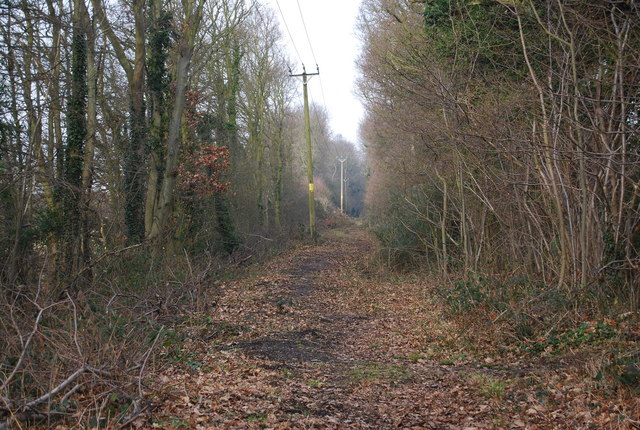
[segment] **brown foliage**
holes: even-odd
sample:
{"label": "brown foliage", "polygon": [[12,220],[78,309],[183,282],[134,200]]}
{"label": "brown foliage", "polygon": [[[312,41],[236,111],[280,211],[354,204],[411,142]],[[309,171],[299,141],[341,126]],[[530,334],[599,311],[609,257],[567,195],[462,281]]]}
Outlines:
{"label": "brown foliage", "polygon": [[202,196],[213,195],[225,192],[228,188],[230,183],[221,181],[221,176],[224,170],[230,166],[228,146],[221,147],[213,145],[206,145],[188,155],[185,160],[178,169],[179,187],[184,193],[192,193],[198,196]]}

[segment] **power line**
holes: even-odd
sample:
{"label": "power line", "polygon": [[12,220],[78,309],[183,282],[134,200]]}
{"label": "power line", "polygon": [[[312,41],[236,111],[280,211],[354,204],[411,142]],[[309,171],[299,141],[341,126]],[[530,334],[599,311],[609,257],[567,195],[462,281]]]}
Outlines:
{"label": "power line", "polygon": [[[317,68],[318,65],[312,43],[311,42],[306,24],[299,0],[296,0],[297,5],[307,40],[313,58],[316,63]],[[322,76],[318,76],[322,101],[324,108],[326,109],[328,108],[328,104],[326,100]],[[338,151],[335,147],[334,139],[331,139],[331,148],[336,155]],[[317,111],[316,116],[317,118]]]}
{"label": "power line", "polygon": [[300,0],[296,0],[297,5],[304,29],[306,36],[312,55],[313,59],[317,66],[318,63],[310,40],[309,35],[302,11],[299,1]]}
{"label": "power line", "polygon": [[[318,68],[318,64],[313,47],[313,45],[311,42],[306,24],[299,0],[296,1],[301,19],[307,40],[313,59]],[[323,104],[326,109],[327,104],[323,87],[322,81],[322,77],[318,76],[320,83],[320,87]]]}
{"label": "power line", "polygon": [[326,101],[324,89],[323,86],[322,79],[319,75],[319,81],[321,93],[322,98],[323,102],[325,109],[328,105]]}
{"label": "power line", "polygon": [[[312,56],[317,68],[319,69],[318,64],[313,47],[310,38],[303,12],[299,0],[296,0],[297,5],[299,13],[303,26],[306,37]],[[338,157],[338,152],[334,141],[331,137],[330,139],[323,139],[322,141],[324,144],[325,148],[331,151]],[[322,100],[323,105],[326,110],[328,105],[326,100],[324,88],[321,75],[318,75]],[[313,109],[314,113],[317,122],[320,123],[319,116],[317,108]],[[313,137],[318,145],[318,140],[316,136]]]}
{"label": "power line", "polygon": [[276,4],[277,6],[288,34],[292,44],[300,62],[303,63],[302,58],[298,50],[293,38],[286,20],[281,8],[278,0],[276,0]]}

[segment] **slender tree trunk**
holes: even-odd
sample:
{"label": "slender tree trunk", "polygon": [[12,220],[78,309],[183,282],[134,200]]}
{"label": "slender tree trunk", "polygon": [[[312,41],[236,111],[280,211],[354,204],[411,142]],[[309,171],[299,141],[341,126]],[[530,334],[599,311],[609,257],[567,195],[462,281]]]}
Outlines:
{"label": "slender tree trunk", "polygon": [[[4,43],[6,47],[7,68],[9,80],[9,88],[11,96],[11,116],[13,128],[13,136],[7,135],[8,146],[13,146],[12,150],[17,154],[17,170],[21,172],[25,171],[22,143],[23,134],[18,107],[18,99],[19,99],[17,78],[18,74],[14,43],[9,32],[5,32],[5,38]],[[6,280],[11,283],[15,282],[18,272],[18,267],[20,258],[19,253],[19,249],[23,216],[24,191],[25,187],[25,178],[23,174],[22,180],[16,180],[16,184],[11,197],[11,202],[13,207],[11,211],[7,211],[9,216],[13,218],[14,230],[13,245],[7,262],[3,274]],[[10,28],[12,23],[11,16],[12,3],[9,3],[8,23]]]}
{"label": "slender tree trunk", "polygon": [[[82,223],[81,244],[83,259],[86,263],[91,260],[91,227],[90,223],[93,176],[93,166],[95,146],[97,131],[97,71],[95,45],[95,27],[84,4],[82,4],[82,9],[84,27],[87,29],[87,117],[85,146],[84,155],[82,177],[82,200],[81,204],[82,216]],[[85,271],[85,276],[91,277],[90,271]]]}
{"label": "slender tree trunk", "polygon": [[126,235],[130,242],[137,243],[144,239],[144,199],[146,174],[144,169],[145,161],[144,153],[146,134],[146,118],[144,96],[144,85],[146,45],[145,34],[144,9],[145,0],[133,0],[133,9],[135,28],[135,55],[129,88],[131,98],[130,113],[130,143],[125,155],[124,174],[126,191],[125,196],[125,217]]}
{"label": "slender tree trunk", "polygon": [[133,65],[128,59],[123,46],[108,22],[101,0],[91,0],[95,15],[112,47],[119,63],[127,75],[130,102],[129,123],[129,141],[126,147],[124,159],[125,229],[125,234],[129,242],[136,243],[143,240],[145,231],[144,200],[146,178],[144,153],[146,138],[146,113],[144,98],[144,84],[146,49],[144,10],[145,0],[132,0],[135,32],[134,57]]}
{"label": "slender tree trunk", "polygon": [[282,203],[283,181],[283,176],[285,157],[285,148],[282,136],[282,131],[280,128],[278,139],[276,143],[277,147],[277,155],[275,171],[274,186],[274,220],[276,228],[279,230],[281,229]]}
{"label": "slender tree trunk", "polygon": [[467,274],[469,267],[470,256],[469,245],[466,204],[463,186],[463,181],[462,160],[459,160],[459,164],[458,168],[457,177],[458,186],[460,202],[460,230],[464,259],[464,273]]}
{"label": "slender tree trunk", "polygon": [[[229,147],[232,163],[239,159],[241,154],[239,142],[237,118],[237,97],[239,90],[239,81],[240,75],[239,70],[241,55],[238,44],[231,42],[232,46],[226,54],[225,71],[228,83],[224,85],[223,78],[218,82],[219,94],[218,116],[216,122],[216,134],[218,142]],[[230,213],[230,205],[229,200],[225,194],[219,194],[214,197],[214,207],[216,215],[216,229],[223,243],[223,247],[228,254],[234,253],[240,242],[236,234],[233,218]]]}
{"label": "slender tree trunk", "polygon": [[[530,61],[526,42],[523,31],[523,27],[519,10],[516,9],[516,16],[518,23],[519,35],[525,61],[531,78],[537,91],[542,115],[542,135],[544,147],[542,151],[544,159],[544,165],[547,170],[548,186],[552,191],[552,195],[555,205],[556,224],[559,231],[559,235],[558,239],[560,247],[560,268],[558,280],[558,286],[564,286],[567,270],[568,249],[566,245],[567,241],[567,235],[560,193],[556,179],[556,174],[554,173],[553,160],[556,154],[552,153],[552,150],[549,127],[549,120],[546,106],[544,90]],[[541,173],[544,180],[544,173]]]}
{"label": "slender tree trunk", "polygon": [[167,111],[168,107],[167,96],[169,92],[169,78],[166,66],[171,40],[170,35],[171,27],[170,15],[165,11],[161,0],[154,0],[151,4],[151,13],[152,19],[149,40],[149,59],[147,67],[148,85],[150,96],[150,112],[151,122],[149,132],[148,146],[151,157],[149,165],[149,170],[145,208],[145,235],[149,236],[157,212],[159,193],[162,184],[165,155],[164,139],[167,131]]}
{"label": "slender tree trunk", "polygon": [[[24,163],[19,170],[21,172],[20,185],[16,192],[16,199],[13,240],[13,244],[7,272],[9,281],[14,282],[20,277],[22,262],[27,250],[23,238],[24,225],[28,218],[29,198],[31,194],[30,185],[33,181],[30,173],[32,156],[38,160],[38,156],[41,152],[42,138],[42,127],[39,104],[34,103],[33,96],[33,74],[32,76],[34,46],[36,37],[30,8],[28,4],[23,1],[22,6],[27,28],[26,43],[23,59],[23,70],[22,95],[25,105],[27,116],[27,124],[26,137],[29,142],[23,142],[19,133],[16,140],[16,145],[20,153],[25,153]],[[14,120],[17,127],[19,123],[16,100],[18,88],[14,80],[12,84],[13,101],[15,105]],[[10,61],[14,61],[13,52],[13,46],[9,46],[10,54]],[[38,169],[43,167],[37,162]]]}
{"label": "slender tree trunk", "polygon": [[445,278],[448,274],[448,261],[447,240],[446,227],[447,223],[448,201],[448,194],[447,183],[445,179],[436,170],[436,174],[442,183],[443,185],[443,199],[441,217],[440,225],[441,255],[441,272]]}
{"label": "slender tree trunk", "polygon": [[159,253],[164,245],[169,221],[173,207],[176,178],[181,137],[181,125],[186,102],[185,98],[194,46],[202,15],[203,0],[193,0],[183,3],[185,18],[185,30],[179,42],[176,61],[175,80],[175,91],[173,95],[173,103],[166,145],[166,159],[158,202],[157,213],[152,222],[149,238],[155,242],[154,253]]}
{"label": "slender tree trunk", "polygon": [[72,41],[72,73],[71,91],[68,108],[67,143],[65,155],[63,211],[65,218],[64,276],[68,279],[78,272],[81,264],[81,210],[82,178],[84,151],[84,145],[87,134],[86,114],[87,106],[87,43],[86,30],[83,23],[81,0],[74,0],[74,5],[72,25],[73,30]]}
{"label": "slender tree trunk", "polygon": [[[51,66],[50,77],[51,84],[49,90],[50,96],[49,123],[49,151],[47,155],[49,165],[57,178],[62,178],[63,174],[63,166],[64,142],[62,128],[61,114],[62,110],[60,102],[62,96],[60,91],[61,57],[61,53],[62,37],[61,33],[62,25],[61,18],[64,10],[62,0],[57,3],[57,10],[53,0],[47,0],[47,6],[49,13],[49,18],[52,22],[52,46],[50,51],[49,60]],[[54,206],[59,202],[51,202],[50,210],[54,210]]]}

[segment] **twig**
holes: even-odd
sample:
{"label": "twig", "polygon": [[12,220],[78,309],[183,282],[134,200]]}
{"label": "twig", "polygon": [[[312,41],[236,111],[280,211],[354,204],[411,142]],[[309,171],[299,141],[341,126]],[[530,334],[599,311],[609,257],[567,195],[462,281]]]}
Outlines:
{"label": "twig", "polygon": [[67,401],[78,389],[84,385],[84,383],[78,383],[70,390],[64,395],[60,402],[60,403],[64,405]]}
{"label": "twig", "polygon": [[0,391],[2,391],[6,388],[8,384],[15,375],[22,364],[26,355],[28,349],[33,338],[37,332],[39,327],[39,323],[45,311],[53,307],[62,302],[57,302],[43,308],[39,308],[39,311],[35,321],[34,326],[25,343],[20,356],[17,362],[9,376],[5,379],[0,387]]}
{"label": "twig", "polygon": [[264,240],[273,242],[275,240],[270,238],[269,238],[256,234],[244,233],[240,233],[247,236],[256,237],[257,237]]}
{"label": "twig", "polygon": [[5,404],[6,409],[8,410],[12,408],[12,405],[8,398],[4,398],[6,397],[0,395],[0,401]]}
{"label": "twig", "polygon": [[500,318],[510,310],[509,307],[502,312],[494,319],[493,319],[492,323],[496,323]]}
{"label": "twig", "polygon": [[183,249],[189,269],[189,272],[192,277],[193,275],[193,269],[191,265],[190,259],[186,249]]}
{"label": "twig", "polygon": [[69,285],[73,285],[83,273],[93,268],[94,266],[107,257],[119,254],[119,253],[142,246],[144,242],[122,248],[104,253],[99,257],[81,269],[73,278],[69,283]]}
{"label": "twig", "polygon": [[36,296],[35,297],[35,301],[37,301],[39,297],[40,293],[42,289],[42,280],[44,276],[44,272],[48,259],[48,248],[49,250],[48,246],[46,249],[45,256],[40,272],[38,279]]}
{"label": "twig", "polygon": [[38,398],[24,405],[23,409],[30,409],[37,405],[46,401],[53,397],[59,393],[63,390],[82,374],[87,371],[87,368],[83,366],[72,374],[52,390]]}
{"label": "twig", "polygon": [[87,371],[88,371],[95,374],[101,375],[107,377],[113,377],[113,375],[111,372],[97,368],[92,366],[86,365],[85,367]]}
{"label": "twig", "polygon": [[235,264],[236,267],[238,267],[244,263],[254,257],[253,256],[252,254],[248,255],[248,256],[241,259],[237,262]]}
{"label": "twig", "polygon": [[71,297],[68,291],[66,291],[67,298],[68,298],[73,308],[73,319],[74,331],[73,335],[74,341],[79,357],[83,356],[81,348],[78,339],[78,335],[77,312],[77,308],[75,303]]}
{"label": "twig", "polygon": [[[5,408],[4,411],[6,411],[10,417],[7,417],[7,420],[16,420],[16,417],[13,410],[13,406],[9,400],[1,396],[0,395],[0,400],[5,404]],[[0,421],[0,430],[4,430],[8,428],[8,421]],[[20,428],[19,424],[18,425]]]}
{"label": "twig", "polygon": [[165,326],[163,325],[158,332],[158,333],[155,338],[153,343],[149,349],[145,354],[145,358],[144,359],[139,373],[138,388],[140,397],[143,397],[142,384],[142,378],[147,361],[159,338],[163,331]]}
{"label": "twig", "polygon": [[142,408],[138,408],[137,403],[139,402],[136,402],[136,406],[132,415],[123,423],[118,427],[118,430],[121,430],[128,426],[132,423],[144,412],[149,408],[149,403],[145,404]]}

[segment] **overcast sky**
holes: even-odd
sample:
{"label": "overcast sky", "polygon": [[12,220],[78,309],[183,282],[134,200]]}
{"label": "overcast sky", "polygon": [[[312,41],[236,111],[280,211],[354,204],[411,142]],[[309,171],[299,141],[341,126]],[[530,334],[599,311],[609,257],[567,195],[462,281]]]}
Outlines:
{"label": "overcast sky", "polygon": [[[357,72],[355,62],[360,52],[360,44],[356,36],[355,24],[361,0],[260,0],[275,10],[280,20],[285,43],[287,43],[292,61],[298,57],[282,20],[283,15],[296,47],[308,72],[315,72],[314,53],[320,70],[320,79],[314,77],[309,84],[309,90],[312,101],[321,105],[325,104],[330,116],[330,124],[334,134],[340,134],[353,143],[359,143],[358,133],[359,123],[363,113],[362,105],[354,94],[355,82]],[[304,18],[312,48],[309,47],[298,6],[298,2]],[[302,73],[301,67],[299,63],[293,73]],[[283,14],[278,10],[278,3]],[[324,90],[324,100],[321,88]]]}

